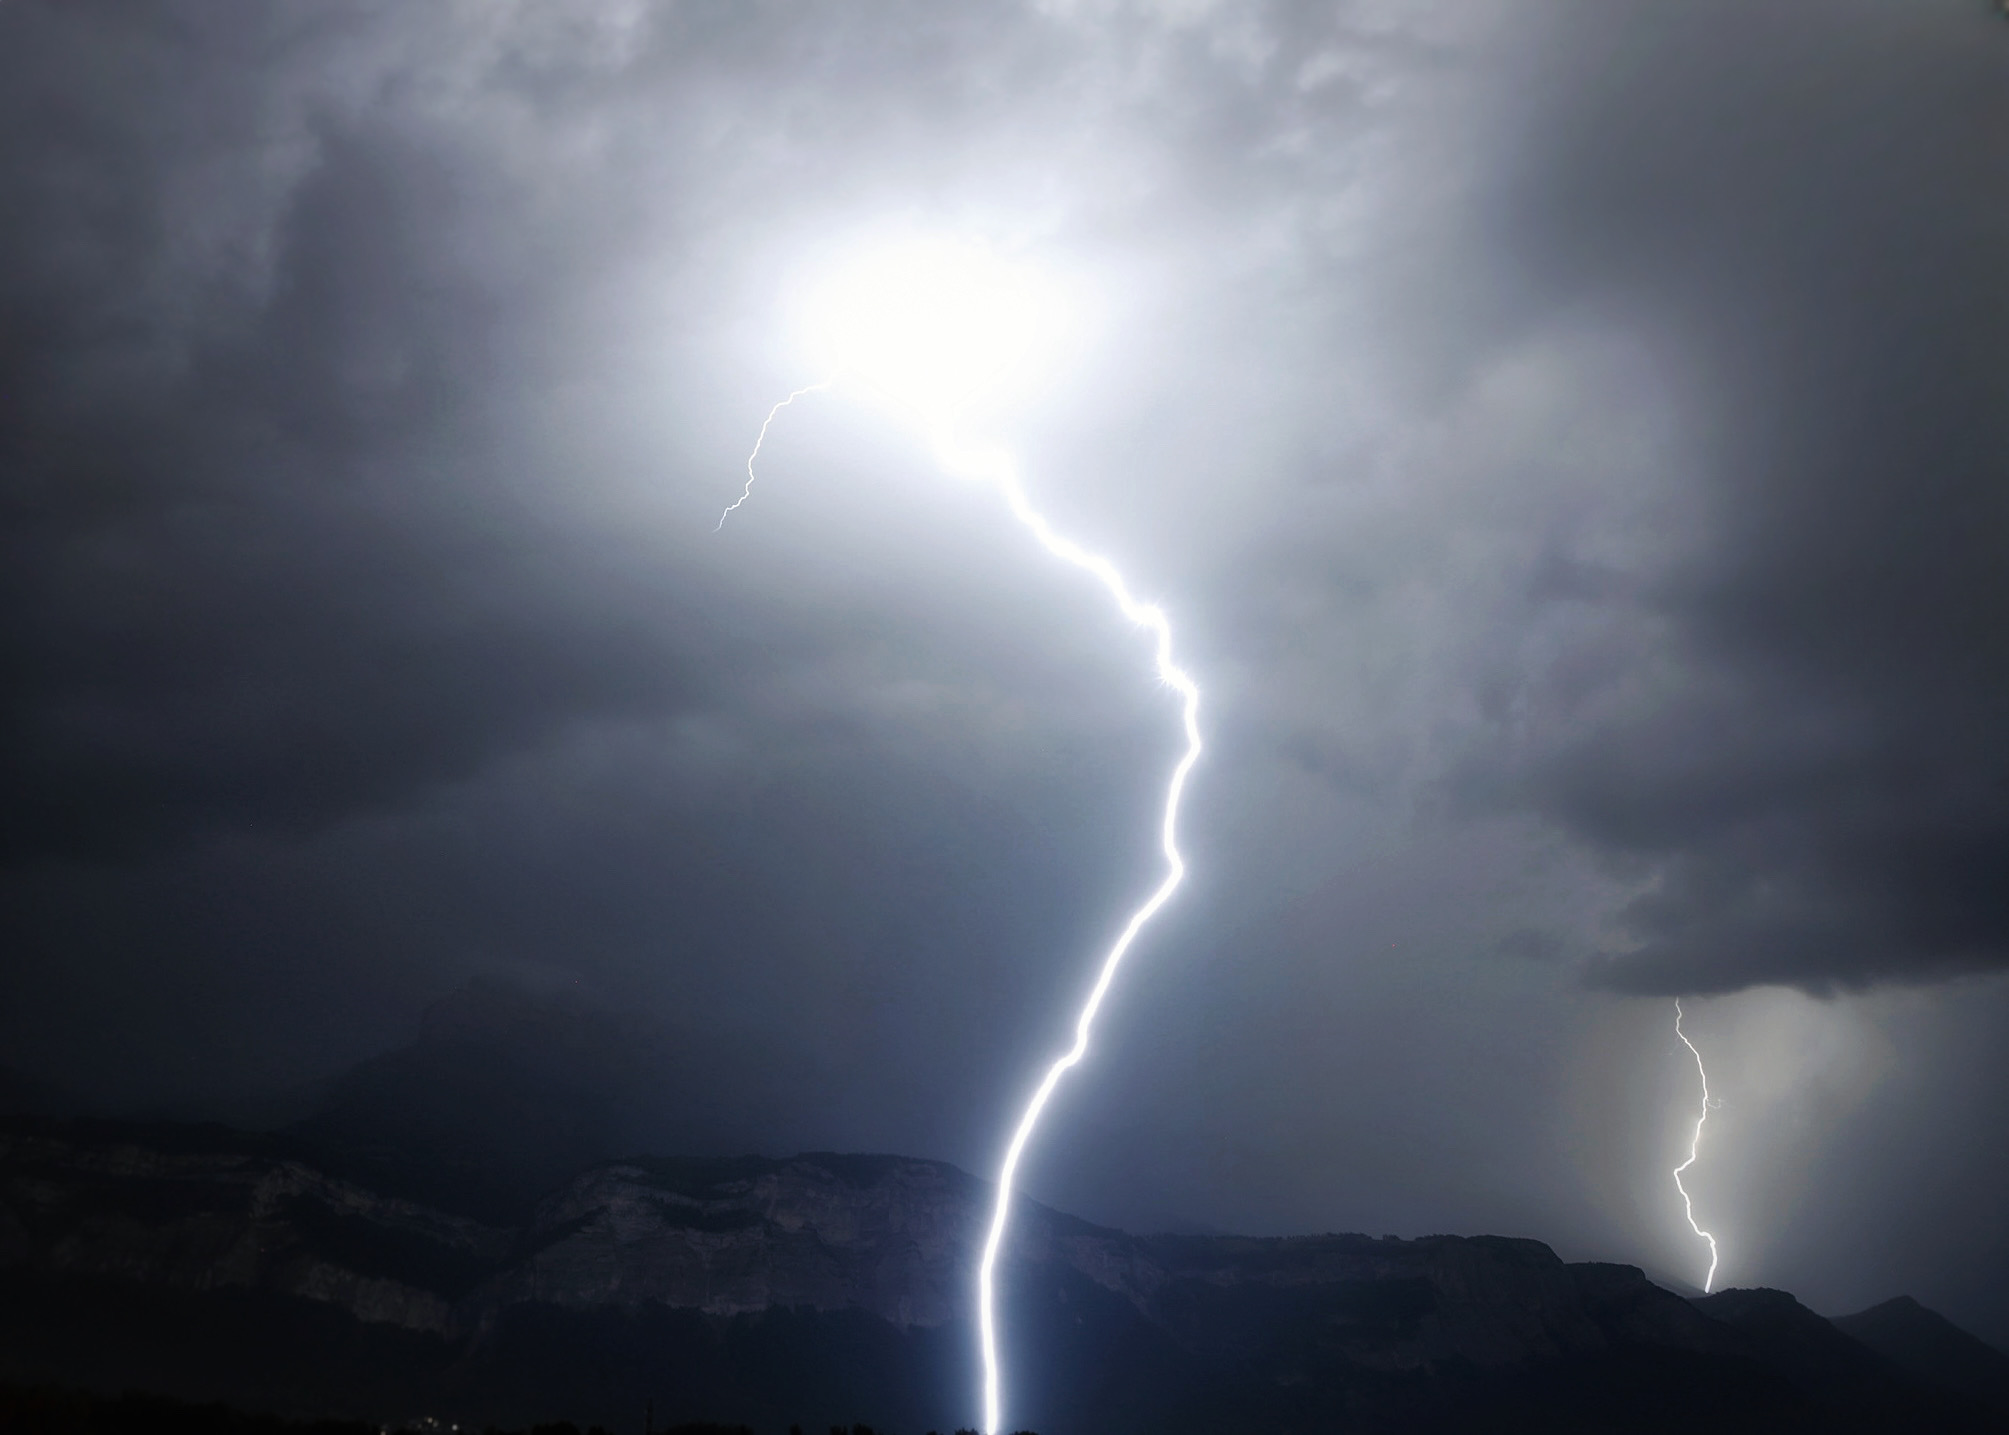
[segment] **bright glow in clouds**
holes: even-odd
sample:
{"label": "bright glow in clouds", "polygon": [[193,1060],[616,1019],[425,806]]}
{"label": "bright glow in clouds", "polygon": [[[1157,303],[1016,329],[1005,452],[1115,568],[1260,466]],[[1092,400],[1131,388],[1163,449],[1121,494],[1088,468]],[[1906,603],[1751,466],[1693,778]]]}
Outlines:
{"label": "bright glow in clouds", "polygon": [[869,242],[812,281],[801,308],[801,339],[817,371],[835,372],[910,411],[939,442],[953,428],[963,408],[980,397],[994,398],[1031,379],[1040,359],[1050,357],[1067,327],[1068,313],[1054,281],[1026,267],[1004,264],[982,245],[931,237]]}
{"label": "bright glow in clouds", "polygon": [[1053,556],[1095,578],[1129,621],[1151,632],[1157,676],[1181,698],[1184,751],[1168,777],[1159,831],[1166,875],[1127,919],[1102,957],[1074,1025],[1074,1041],[1047,1068],[1013,1128],[1005,1151],[978,1274],[978,1324],[982,1349],[984,1430],[993,1435],[1002,1428],[1002,1385],[995,1312],[995,1271],[1009,1223],[1017,1170],[1041,1116],[1063,1076],[1086,1056],[1095,1020],[1120,966],[1139,934],[1182,882],[1186,867],[1177,842],[1177,820],[1187,779],[1201,752],[1197,684],[1174,660],[1171,624],[1161,608],[1137,600],[1113,562],[1058,534],[1032,505],[1008,455],[999,450],[964,448],[955,437],[956,418],[968,404],[1019,378],[1042,346],[1052,344],[1062,319],[1061,305],[1029,272],[1008,268],[975,246],[932,242],[903,245],[867,257],[818,290],[810,307],[810,332],[835,377],[792,393],[770,410],[748,462],[747,487],[719,521],[746,502],[754,482],[753,461],[779,411],[808,392],[850,388],[892,403],[920,423],[947,472],[992,486],[1013,516]]}
{"label": "bright glow in clouds", "polygon": [[1718,1262],[1717,1244],[1713,1235],[1699,1226],[1695,1219],[1691,1198],[1681,1177],[1698,1159],[1700,1140],[1711,1104],[1706,1071],[1699,1051],[1682,1029],[1682,1007],[1677,998],[1675,1004],[1675,1033],[1694,1058],[1701,1084],[1702,1105],[1694,1130],[1687,1159],[1673,1170],[1673,1178],[1683,1200],[1687,1221],[1694,1233],[1709,1245],[1710,1259],[1703,1286],[1705,1294],[1710,1292]]}

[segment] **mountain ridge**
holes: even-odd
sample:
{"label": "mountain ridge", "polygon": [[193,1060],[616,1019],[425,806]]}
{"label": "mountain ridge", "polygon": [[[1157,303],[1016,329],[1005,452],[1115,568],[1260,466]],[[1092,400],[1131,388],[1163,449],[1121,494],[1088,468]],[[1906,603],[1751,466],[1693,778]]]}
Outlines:
{"label": "mountain ridge", "polygon": [[[896,1435],[975,1424],[974,1273],[994,1187],[950,1164],[895,1155],[812,1151],[789,1157],[636,1155],[684,1126],[662,1120],[660,1052],[636,1023],[582,998],[478,981],[429,1008],[414,1040],[319,1084],[318,1100],[270,1130],[156,1120],[60,1119],[47,1109],[0,1116],[0,1377],[115,1391],[129,1387],[292,1414],[525,1425],[558,1418],[628,1430],[651,1404],[667,1421],[751,1422],[764,1429],[867,1424]],[[1563,1261],[1543,1242],[1507,1236],[1131,1234],[1020,1198],[998,1275],[1011,1423],[1058,1435],[1293,1435],[1470,1430],[1900,1431],[2004,1432],[1988,1401],[1955,1378],[1978,1367],[1962,1332],[1900,1311],[1907,1355],[1876,1351],[1778,1292],[1725,1292],[1693,1304],[1624,1265]]]}
{"label": "mountain ridge", "polygon": [[1901,1295],[1862,1311],[1831,1319],[1834,1326],[1920,1380],[1970,1396],[1999,1411],[2009,1415],[2009,1355],[1976,1337],[1909,1296]]}
{"label": "mountain ridge", "polygon": [[[170,1394],[255,1400],[298,1413],[405,1415],[395,1401],[503,1424],[562,1417],[623,1428],[643,1401],[660,1397],[664,1418],[868,1424],[897,1432],[964,1425],[976,1371],[969,1315],[974,1258],[989,1210],[990,1184],[944,1163],[883,1154],[716,1158],[636,1157],[591,1163],[542,1194],[519,1222],[491,1220],[378,1189],[294,1131],[254,1135],[221,1127],[6,1118],[0,1127],[0,1377],[142,1383]],[[1450,1430],[1477,1420],[1504,1429],[1604,1429],[1615,1412],[1647,1430],[1657,1410],[1727,1429],[1896,1429],[1923,1410],[1940,1430],[2001,1431],[1984,1407],[1897,1367],[1778,1292],[1756,1305],[1798,1331],[1827,1330],[1838,1366],[1824,1379],[1741,1312],[1751,1301],[1687,1302],[1628,1266],[1564,1262],[1542,1242],[1513,1237],[1128,1235],[1021,1199],[1003,1264],[1004,1325],[1018,1422],[1047,1431]],[[251,1371],[233,1341],[264,1350]]]}

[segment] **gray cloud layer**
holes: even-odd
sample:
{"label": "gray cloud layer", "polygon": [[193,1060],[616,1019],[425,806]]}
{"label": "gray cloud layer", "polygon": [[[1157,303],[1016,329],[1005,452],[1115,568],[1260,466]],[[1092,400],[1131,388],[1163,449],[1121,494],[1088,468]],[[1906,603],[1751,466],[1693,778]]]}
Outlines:
{"label": "gray cloud layer", "polygon": [[1655,881],[1623,913],[1637,946],[1611,957],[1597,978],[1633,991],[1728,990],[1749,983],[1851,984],[2002,966],[2009,951],[2009,778],[1998,737],[2009,714],[2009,589],[2001,562],[2009,417],[1999,373],[2009,330],[2009,292],[1998,257],[2008,212],[2009,100],[2002,43],[1956,7],[1845,6],[1825,12],[1697,6],[1671,25],[1606,12],[1573,25],[1581,83],[1536,133],[1547,171],[1514,200],[1513,233],[1535,271],[1574,301],[1643,312],[1688,385],[1704,539],[1646,586],[1619,572],[1556,569],[1550,601],[1636,605],[1639,640],[1593,681],[1533,673],[1518,696],[1540,717],[1516,736],[1503,788],[1600,848],[1653,862]]}
{"label": "gray cloud layer", "polygon": [[1526,1126],[1601,996],[1917,984],[2009,966],[2003,357],[2009,28],[1965,2],[1390,4],[357,5],[284,12],[14,2],[0,7],[0,576],[8,682],[0,719],[0,1056],[123,1101],[283,1088],[398,1040],[421,1004],[480,971],[590,988],[670,1032],[654,1141],[707,1147],[882,1146],[987,1165],[994,1130],[1122,894],[1150,872],[1149,812],[1172,730],[1133,639],[889,425],[840,403],[804,404],[774,434],[757,503],[711,534],[766,406],[809,377],[785,339],[788,286],[821,246],[885,219],[983,233],[1094,295],[1081,345],[1012,430],[1042,502],[1169,601],[1207,693],[1210,755],[1193,792],[1194,885],[1110,1019],[1098,1085],[1060,1116],[1042,1190],[1117,1217],[1608,1230],[1560,1168],[1584,1136]]}

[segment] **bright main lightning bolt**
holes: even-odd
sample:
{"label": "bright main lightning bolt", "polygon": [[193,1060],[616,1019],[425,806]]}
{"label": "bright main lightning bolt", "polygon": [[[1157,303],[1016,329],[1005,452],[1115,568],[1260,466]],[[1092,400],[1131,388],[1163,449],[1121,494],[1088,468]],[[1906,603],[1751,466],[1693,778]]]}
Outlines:
{"label": "bright main lightning bolt", "polygon": [[[1114,563],[1057,533],[1032,505],[1008,456],[998,450],[967,450],[956,444],[950,425],[929,422],[927,413],[891,394],[875,390],[921,420],[942,466],[957,475],[988,483],[1002,495],[1010,512],[1052,556],[1097,578],[1126,618],[1153,633],[1155,663],[1160,679],[1181,696],[1185,750],[1169,776],[1160,826],[1160,844],[1167,868],[1163,880],[1131,914],[1102,958],[1095,980],[1077,1016],[1073,1044],[1050,1064],[1013,1130],[998,1179],[993,1210],[979,1268],[979,1323],[984,1371],[985,1435],[996,1435],[1002,1426],[1002,1396],[995,1313],[995,1271],[1009,1222],[1016,1172],[1040,1117],[1063,1076],[1085,1058],[1094,1022],[1119,968],[1143,928],[1166,903],[1185,877],[1186,865],[1177,843],[1177,819],[1187,779],[1203,749],[1198,724],[1199,689],[1192,677],[1173,661],[1172,630],[1163,609],[1137,600]],[[806,393],[830,389],[835,378],[797,391],[773,407],[761,429],[761,441],[781,409]],[[720,524],[750,496],[759,441],[748,459],[748,483],[740,498],[721,515]]]}
{"label": "bright main lightning bolt", "polygon": [[1687,1159],[1673,1170],[1673,1178],[1683,1200],[1687,1221],[1694,1233],[1707,1243],[1710,1251],[1710,1261],[1703,1287],[1705,1294],[1710,1293],[1718,1261],[1717,1243],[1713,1235],[1699,1226],[1694,1217],[1692,1200],[1681,1176],[1698,1160],[1700,1141],[1711,1103],[1706,1073],[1700,1052],[1682,1029],[1682,1007],[1677,997],[1675,1029],[1677,1036],[1694,1057],[1702,1087],[1702,1109],[1695,1126]]}
{"label": "bright main lightning bolt", "polygon": [[1094,1021],[1122,961],[1141,930],[1178,888],[1187,869],[1177,844],[1177,819],[1186,781],[1203,748],[1197,724],[1199,689],[1189,674],[1173,662],[1170,621],[1158,606],[1138,603],[1113,563],[1056,534],[1030,505],[1010,465],[1001,453],[962,456],[937,439],[946,466],[990,480],[1004,495],[1013,514],[1051,554],[1097,577],[1129,620],[1154,632],[1156,665],[1161,679],[1180,694],[1186,747],[1168,781],[1159,836],[1167,870],[1162,881],[1128,919],[1102,961],[1097,977],[1076,1019],[1074,1043],[1048,1067],[1015,1128],[1000,1172],[994,1210],[979,1272],[979,1317],[985,1372],[985,1435],[996,1435],[1002,1424],[994,1309],[994,1270],[1009,1220],[1009,1209],[1017,1168],[1039,1118],[1063,1075],[1085,1057]]}

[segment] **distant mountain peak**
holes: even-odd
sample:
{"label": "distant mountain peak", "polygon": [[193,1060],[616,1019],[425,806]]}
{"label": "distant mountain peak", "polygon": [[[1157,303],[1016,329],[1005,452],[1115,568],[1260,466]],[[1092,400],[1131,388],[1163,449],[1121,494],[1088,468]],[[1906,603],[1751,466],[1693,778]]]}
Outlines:
{"label": "distant mountain peak", "polygon": [[1836,1327],[1909,1374],[1936,1387],[1962,1392],[2009,1417],[2009,1355],[1977,1338],[1908,1295],[1899,1295],[1855,1314],[1834,1318]]}
{"label": "distant mountain peak", "polygon": [[[898,1429],[954,1428],[971,1389],[970,1279],[988,1213],[988,1183],[947,1164],[886,1154],[626,1158],[577,1166],[513,1215],[488,1219],[374,1185],[363,1167],[330,1168],[303,1142],[201,1127],[0,1121],[0,1341],[15,1369],[52,1378],[296,1406],[450,1410],[478,1423],[574,1415],[617,1423],[649,1400],[689,1418],[729,1415],[771,1427],[862,1422]],[[1506,1237],[1134,1236],[1026,1202],[1012,1231],[1002,1285],[1024,1423],[1062,1435],[1209,1435],[1240,1428],[1280,1435],[1433,1435],[1503,1427],[1569,1435],[1629,1428],[1998,1435],[1985,1410],[1940,1395],[1779,1290],[1730,1291],[1690,1304],[1622,1265],[1564,1262],[1543,1242]],[[1939,1318],[1904,1303],[1877,1309],[1890,1324],[1939,1332]]]}

